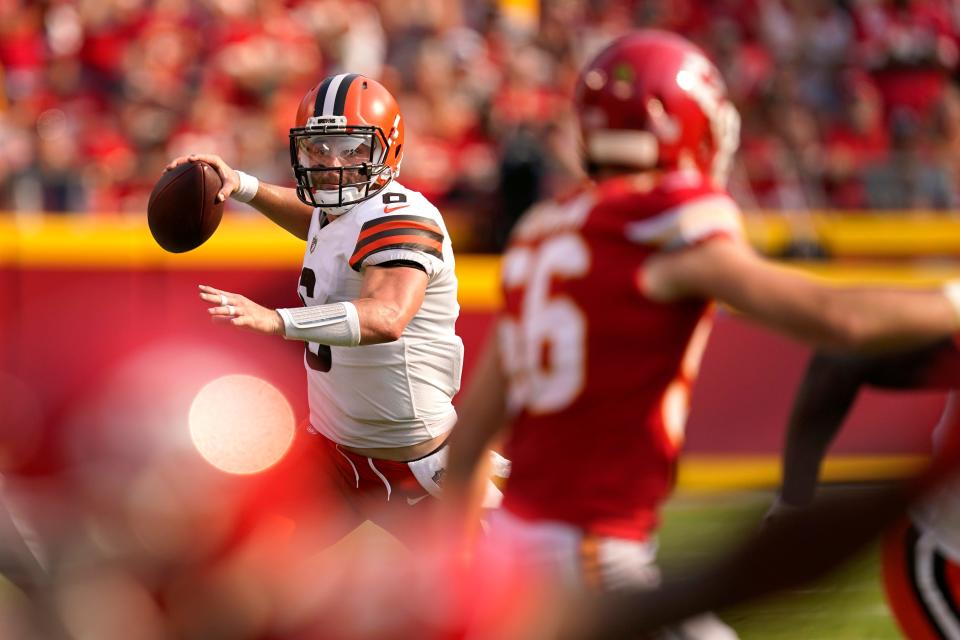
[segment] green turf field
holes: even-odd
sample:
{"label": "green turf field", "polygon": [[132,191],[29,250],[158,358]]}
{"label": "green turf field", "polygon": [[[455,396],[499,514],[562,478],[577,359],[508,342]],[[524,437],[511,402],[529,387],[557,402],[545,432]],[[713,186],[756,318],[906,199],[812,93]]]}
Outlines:
{"label": "green turf field", "polygon": [[[902,637],[898,631],[885,603],[880,581],[877,547],[873,547],[865,554],[822,582],[718,614],[737,631],[742,640],[896,640]],[[707,492],[680,491],[666,506],[659,541],[659,562],[665,569],[699,562],[720,552],[748,529],[757,525],[772,499],[769,491]],[[402,547],[380,529],[367,523],[330,552],[339,553],[354,541],[376,539],[382,544],[395,545],[399,553]]]}
{"label": "green turf field", "polygon": [[[834,575],[818,583],[746,606],[719,613],[721,617],[737,631],[742,640],[896,640],[902,637],[898,631],[885,603],[880,581],[877,547],[873,548]],[[722,493],[680,491],[666,506],[659,541],[659,563],[666,569],[698,562],[722,551],[749,528],[757,526],[773,495],[767,491],[746,491]],[[337,546],[346,547],[354,540],[369,536],[402,550],[398,543],[373,525],[367,524]]]}
{"label": "green turf field", "polygon": [[[737,630],[743,640],[894,640],[901,637],[887,609],[880,583],[878,553],[875,547],[842,570],[819,583],[747,606],[720,613],[721,617]],[[771,498],[768,492],[726,494],[679,494],[666,507],[660,539],[660,563],[666,567],[685,564],[710,555],[731,542],[745,527],[756,526]]]}
{"label": "green turf field", "polygon": [[[900,636],[885,604],[879,577],[878,553],[876,546],[839,572],[818,583],[745,606],[717,613],[745,640],[894,640]],[[745,491],[729,493],[694,493],[687,491],[678,493],[666,506],[660,536],[659,562],[667,570],[688,565],[695,565],[721,552],[747,531],[757,526],[771,499],[768,491]],[[405,552],[399,543],[380,529],[368,523],[322,554],[332,557],[342,554],[364,553],[362,545],[372,545],[382,551]],[[0,624],[2,628],[4,608],[19,607],[21,596],[0,577]]]}

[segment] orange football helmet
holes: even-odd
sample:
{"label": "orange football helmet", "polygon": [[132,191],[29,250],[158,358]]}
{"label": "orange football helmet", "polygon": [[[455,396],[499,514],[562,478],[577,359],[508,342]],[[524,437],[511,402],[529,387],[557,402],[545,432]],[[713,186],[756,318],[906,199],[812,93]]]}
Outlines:
{"label": "orange football helmet", "polygon": [[376,194],[398,175],[403,155],[404,125],[397,102],[387,89],[373,79],[357,74],[338,74],[324,79],[305,95],[299,106],[295,127],[290,129],[290,154],[296,180],[298,197],[306,204],[327,209],[331,213],[340,214]]}

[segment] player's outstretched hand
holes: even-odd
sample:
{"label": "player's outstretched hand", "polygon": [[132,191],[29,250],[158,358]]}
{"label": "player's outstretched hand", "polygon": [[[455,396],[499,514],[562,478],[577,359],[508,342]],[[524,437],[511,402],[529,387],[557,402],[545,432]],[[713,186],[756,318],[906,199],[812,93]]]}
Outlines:
{"label": "player's outstretched hand", "polygon": [[205,285],[199,285],[201,299],[212,305],[208,310],[214,322],[229,324],[267,335],[283,335],[284,327],[282,319],[276,311],[262,306],[241,295],[221,290]]}
{"label": "player's outstretched hand", "polygon": [[174,159],[165,167],[164,171],[169,171],[182,164],[189,162],[203,161],[214,167],[220,176],[222,183],[222,187],[216,198],[218,202],[222,202],[239,188],[240,181],[236,171],[227,164],[219,155],[211,154],[192,154],[185,156],[181,156]]}

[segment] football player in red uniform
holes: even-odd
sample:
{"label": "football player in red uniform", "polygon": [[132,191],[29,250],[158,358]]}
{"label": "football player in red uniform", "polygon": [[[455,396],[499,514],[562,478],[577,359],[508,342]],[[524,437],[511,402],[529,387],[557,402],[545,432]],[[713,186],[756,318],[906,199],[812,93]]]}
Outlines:
{"label": "football player in red uniform", "polygon": [[[756,597],[817,579],[862,549],[887,527],[882,550],[883,578],[888,602],[904,635],[912,640],[960,637],[960,411],[956,393],[960,353],[954,340],[946,339],[906,352],[887,355],[830,354],[822,352],[813,357],[793,410],[782,494],[761,528],[729,552],[682,573],[668,575],[656,590],[627,590],[579,599],[568,605],[558,626],[562,638],[618,638],[645,633],[707,610],[737,605]],[[952,389],[946,409],[935,432],[935,454],[930,465],[917,476],[904,481],[864,484],[855,491],[829,492],[813,501],[817,472],[828,442],[838,431],[859,388],[865,385],[891,389]]]}
{"label": "football player in red uniform", "polygon": [[[469,494],[477,463],[502,426],[509,425],[504,446],[513,466],[501,510],[491,517],[490,544],[524,566],[574,588],[655,585],[659,575],[653,563],[659,507],[672,489],[691,389],[709,332],[712,300],[722,301],[774,330],[821,346],[876,348],[934,340],[959,329],[956,285],[933,291],[830,287],[762,259],[751,250],[742,234],[739,208],[722,187],[738,139],[739,119],[716,68],[698,48],[679,36],[659,31],[639,31],[616,40],[586,66],[577,85],[575,100],[583,136],[585,158],[593,181],[562,198],[537,204],[518,222],[502,261],[502,280],[505,308],[497,322],[496,337],[482,357],[453,434],[445,491],[452,501]],[[721,632],[715,624],[706,631],[686,629],[694,638]]]}

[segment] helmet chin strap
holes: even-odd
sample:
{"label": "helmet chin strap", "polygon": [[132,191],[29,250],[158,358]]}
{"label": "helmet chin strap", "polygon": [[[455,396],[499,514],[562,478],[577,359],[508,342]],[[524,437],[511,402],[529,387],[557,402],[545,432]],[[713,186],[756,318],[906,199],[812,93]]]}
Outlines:
{"label": "helmet chin strap", "polygon": [[329,216],[339,216],[343,215],[347,213],[359,203],[352,203],[347,205],[337,206],[333,206],[329,207],[325,206],[321,207],[323,211]]}
{"label": "helmet chin strap", "polygon": [[341,201],[340,193],[339,189],[330,190],[318,189],[313,190],[314,199],[318,202],[323,210],[329,215],[341,215],[348,212],[357,204],[360,197],[360,189],[357,187],[345,187],[342,191],[342,198],[343,204],[339,205],[334,204]]}
{"label": "helmet chin strap", "polygon": [[[342,189],[342,204],[338,204],[341,200],[339,189],[313,189],[312,194],[314,199],[327,214],[338,216],[348,212],[359,203],[368,199],[361,196],[361,187],[349,186]],[[388,168],[383,172],[386,179],[379,185],[374,193],[378,192],[384,188],[396,177],[396,173]]]}

